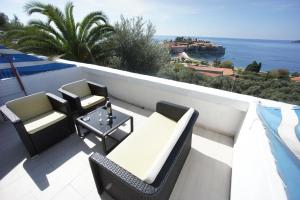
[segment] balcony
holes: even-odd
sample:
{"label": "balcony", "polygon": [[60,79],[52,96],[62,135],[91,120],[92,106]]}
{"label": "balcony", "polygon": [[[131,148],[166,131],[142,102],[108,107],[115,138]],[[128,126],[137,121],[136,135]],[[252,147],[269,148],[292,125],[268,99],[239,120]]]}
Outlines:
{"label": "balcony", "polygon": [[[228,92],[189,84],[92,65],[61,60],[67,63],[74,64],[78,67],[21,77],[27,92],[32,93],[46,91],[59,95],[57,89],[63,84],[83,78],[106,85],[112,100],[113,108],[133,116],[135,127],[141,126],[154,109],[157,101],[164,100],[192,107],[199,111],[199,117],[193,131],[192,142],[192,148],[169,199],[202,199],[221,200],[230,199],[234,200],[243,199],[285,199],[285,193],[276,170],[276,166],[271,160],[271,153],[263,126],[255,111],[256,103],[260,102],[266,105],[284,107],[291,107],[291,105]],[[13,126],[7,121],[1,120],[0,125],[0,197],[6,199],[112,199],[106,194],[100,197],[97,192],[88,161],[88,157],[94,152],[102,153],[101,139],[91,134],[83,139],[74,134],[34,158],[29,158]],[[18,86],[16,80],[10,79],[0,80],[0,104],[23,95]],[[121,134],[117,131],[113,134]]]}

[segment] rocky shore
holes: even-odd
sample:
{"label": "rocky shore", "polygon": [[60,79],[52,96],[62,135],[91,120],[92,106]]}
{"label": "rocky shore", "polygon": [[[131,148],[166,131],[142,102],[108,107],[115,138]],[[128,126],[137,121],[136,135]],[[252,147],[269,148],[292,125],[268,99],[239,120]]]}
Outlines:
{"label": "rocky shore", "polygon": [[193,39],[195,40],[182,38],[181,40],[170,41],[166,41],[164,42],[165,46],[167,46],[172,54],[176,54],[180,53],[185,52],[192,54],[197,54],[216,55],[224,55],[225,53],[225,48],[221,45],[214,44],[209,41]]}

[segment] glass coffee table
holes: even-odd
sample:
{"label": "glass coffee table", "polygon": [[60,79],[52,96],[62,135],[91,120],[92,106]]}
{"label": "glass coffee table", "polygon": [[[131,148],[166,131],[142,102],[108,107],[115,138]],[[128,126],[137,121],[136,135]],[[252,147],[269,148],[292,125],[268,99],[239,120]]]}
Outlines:
{"label": "glass coffee table", "polygon": [[[108,152],[106,141],[108,137],[116,141],[116,145],[111,148],[112,149],[113,148],[126,138],[133,130],[133,117],[125,114],[116,110],[112,110],[112,119],[111,124],[107,122],[108,117],[106,107],[104,106],[98,108],[87,114],[79,117],[75,120],[75,124],[77,129],[77,132],[80,137],[84,137],[86,134],[90,132],[101,138],[103,142],[103,149],[105,153],[109,153]],[[120,139],[113,138],[110,134],[112,133],[122,125],[129,121],[130,119],[130,132]],[[88,130],[84,132],[83,132],[79,129],[82,127]]]}

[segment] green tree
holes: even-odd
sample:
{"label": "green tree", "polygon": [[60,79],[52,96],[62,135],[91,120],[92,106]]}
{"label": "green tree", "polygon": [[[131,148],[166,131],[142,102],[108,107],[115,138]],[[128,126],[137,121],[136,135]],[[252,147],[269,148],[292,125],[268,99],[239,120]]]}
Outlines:
{"label": "green tree", "polygon": [[274,79],[283,79],[288,80],[289,78],[289,71],[285,69],[276,69],[274,70],[273,70],[268,73],[269,77],[270,77]]}
{"label": "green tree", "polygon": [[227,60],[228,61],[223,61],[222,63],[218,65],[218,67],[223,68],[228,68],[233,69],[234,67],[233,63],[232,62]]}
{"label": "green tree", "polygon": [[1,12],[0,13],[0,30],[3,30],[5,27],[9,22],[9,20],[6,14]]}
{"label": "green tree", "polygon": [[219,59],[215,59],[213,62],[213,67],[220,67],[218,66],[222,63],[221,62]]}
{"label": "green tree", "polygon": [[203,60],[199,63],[201,63],[201,65],[209,65],[208,61]]}
{"label": "green tree", "polygon": [[185,41],[185,39],[182,35],[181,37],[177,37],[175,38],[175,42],[181,42]]}
{"label": "green tree", "polygon": [[293,77],[297,77],[300,76],[300,73],[298,72],[294,72],[290,75]]}
{"label": "green tree", "polygon": [[16,14],[15,16],[14,14],[13,19],[10,20],[9,24],[9,28],[12,28],[23,27],[23,24],[22,24]]}
{"label": "green tree", "polygon": [[262,64],[260,63],[256,63],[258,62],[254,61],[246,67],[245,71],[252,72],[256,72],[256,73],[260,72]]}
{"label": "green tree", "polygon": [[174,63],[170,64],[163,66],[157,74],[157,76],[174,80],[179,81],[191,83],[198,83],[198,82],[203,80],[203,77],[194,71],[193,69],[186,67],[181,63]]}
{"label": "green tree", "polygon": [[30,20],[29,25],[22,28],[17,28],[9,31],[10,38],[17,40],[17,45],[21,51],[30,52],[50,56],[57,56],[68,59],[83,62],[90,62],[94,63],[106,56],[108,50],[106,47],[107,40],[113,32],[113,27],[108,24],[106,15],[100,11],[92,12],[85,16],[81,22],[76,23],[73,16],[73,4],[70,2],[66,4],[64,12],[54,5],[37,2],[31,2],[25,5],[26,12],[30,15],[34,13],[40,14],[47,18],[45,22],[41,20]]}
{"label": "green tree", "polygon": [[166,64],[170,62],[170,57],[169,52],[162,44],[155,43],[153,37],[155,33],[155,29],[151,22],[145,23],[142,17],[138,17],[129,19],[125,19],[122,15],[121,20],[115,24],[115,32],[114,37],[111,38],[111,43],[114,49],[114,54],[115,58],[119,58],[119,66],[111,66],[121,69],[129,71],[136,72],[144,74],[156,74],[161,67]]}

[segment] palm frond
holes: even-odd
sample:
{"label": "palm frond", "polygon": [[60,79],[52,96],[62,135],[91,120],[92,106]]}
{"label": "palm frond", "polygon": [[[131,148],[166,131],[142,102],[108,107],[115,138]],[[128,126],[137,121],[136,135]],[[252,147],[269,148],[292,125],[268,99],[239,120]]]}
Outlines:
{"label": "palm frond", "polygon": [[98,42],[100,40],[104,40],[102,39],[109,38],[114,32],[114,28],[112,26],[108,25],[99,25],[97,26],[92,28],[89,33],[87,37],[86,35],[85,43],[86,42],[91,46],[92,46]]}
{"label": "palm frond", "polygon": [[8,35],[11,40],[15,39],[20,50],[42,54],[54,57],[58,55],[62,56],[65,58],[77,61],[94,63],[104,55],[112,51],[109,47],[107,39],[113,34],[114,28],[108,24],[108,20],[105,14],[100,11],[93,12],[85,16],[83,20],[79,23],[75,22],[73,14],[74,6],[72,2],[68,2],[65,6],[64,12],[57,7],[50,4],[46,4],[36,1],[32,1],[27,3],[24,8],[27,14],[32,15],[34,12],[46,17],[46,21],[38,20],[31,20],[28,25],[23,28],[16,30],[11,30]]}
{"label": "palm frond", "polygon": [[49,23],[53,22],[57,28],[61,32],[63,36],[67,38],[68,35],[65,26],[66,17],[65,16],[58,7],[55,6],[50,4],[45,4],[35,1],[34,1],[25,5],[25,11],[30,15],[34,13],[38,13],[43,15],[48,18],[48,23]]}
{"label": "palm frond", "polygon": [[66,28],[69,33],[73,35],[73,37],[76,37],[76,28],[74,19],[73,14],[73,10],[74,6],[72,2],[68,2],[65,7],[66,24]]}
{"label": "palm frond", "polygon": [[99,23],[100,21],[106,24],[107,22],[107,18],[105,14],[103,12],[99,11],[97,12],[93,12],[89,14],[82,20],[80,24],[78,36],[81,41],[83,41],[85,37],[86,36],[88,31],[93,25],[98,25],[95,23]]}
{"label": "palm frond", "polygon": [[41,30],[50,33],[48,34],[53,34],[56,38],[62,42],[65,42],[65,40],[63,36],[62,36],[60,32],[56,31],[49,23],[46,23],[40,20],[33,20],[29,21],[28,25],[31,26],[32,26]]}

